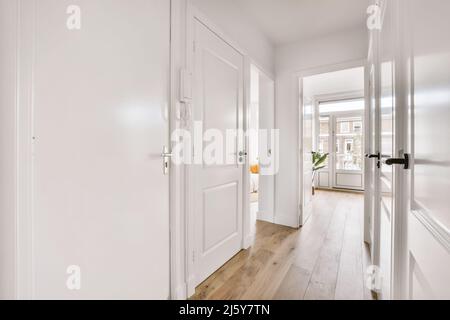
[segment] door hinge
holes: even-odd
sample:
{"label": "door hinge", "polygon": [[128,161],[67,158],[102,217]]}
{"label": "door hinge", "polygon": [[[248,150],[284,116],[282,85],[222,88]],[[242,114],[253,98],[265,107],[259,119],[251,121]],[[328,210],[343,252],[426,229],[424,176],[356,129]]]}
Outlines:
{"label": "door hinge", "polygon": [[192,253],[192,261],[194,264],[196,260],[196,256],[195,249]]}

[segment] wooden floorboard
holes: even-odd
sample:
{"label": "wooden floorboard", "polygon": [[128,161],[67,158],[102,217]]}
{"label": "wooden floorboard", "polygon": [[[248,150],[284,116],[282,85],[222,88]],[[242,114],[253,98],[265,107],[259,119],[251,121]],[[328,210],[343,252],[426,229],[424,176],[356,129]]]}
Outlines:
{"label": "wooden floorboard", "polygon": [[362,212],[363,208],[359,201],[356,203],[352,202],[352,206],[347,215],[345,230],[339,266],[339,270],[336,287],[335,296],[335,300],[360,300],[364,299],[364,277],[363,272],[362,249],[363,238],[362,233],[362,220],[359,213]]}
{"label": "wooden floorboard", "polygon": [[313,201],[313,214],[307,223],[298,230],[263,222],[257,221],[254,245],[248,250],[243,250],[217,271],[197,288],[196,293],[191,299],[202,300],[276,299],[289,300],[316,299],[374,299],[371,293],[364,285],[364,271],[370,263],[367,246],[363,242],[363,196],[359,194],[323,191],[318,191]]}

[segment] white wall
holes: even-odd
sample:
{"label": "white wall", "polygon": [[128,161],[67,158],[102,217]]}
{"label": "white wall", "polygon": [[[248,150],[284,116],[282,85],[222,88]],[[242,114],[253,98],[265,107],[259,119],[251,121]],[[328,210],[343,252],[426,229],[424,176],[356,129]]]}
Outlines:
{"label": "white wall", "polygon": [[299,203],[298,180],[298,125],[299,111],[296,102],[296,93],[299,89],[295,82],[295,74],[309,69],[321,68],[328,65],[333,65],[367,58],[368,42],[366,29],[362,29],[328,36],[321,38],[280,47],[276,51],[276,125],[280,130],[280,170],[276,180],[277,195],[276,200],[276,215],[275,219],[277,223],[289,225],[294,227],[298,226],[298,207]]}
{"label": "white wall", "polygon": [[15,255],[14,251],[15,245],[15,131],[15,108],[16,86],[15,76],[16,62],[16,32],[17,0],[0,0],[0,105],[0,299],[12,299],[15,295]]}
{"label": "white wall", "polygon": [[209,20],[215,24],[229,37],[248,54],[255,63],[265,71],[274,74],[275,49],[266,36],[250,21],[248,16],[231,1],[215,0],[190,0],[192,4],[204,14]]}

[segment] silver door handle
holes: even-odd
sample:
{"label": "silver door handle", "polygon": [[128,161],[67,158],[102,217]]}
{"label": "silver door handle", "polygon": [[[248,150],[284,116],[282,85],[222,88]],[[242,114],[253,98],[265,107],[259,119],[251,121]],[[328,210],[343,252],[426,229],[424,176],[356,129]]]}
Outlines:
{"label": "silver door handle", "polygon": [[161,156],[163,159],[163,171],[164,175],[167,175],[169,172],[169,164],[170,160],[169,159],[174,156],[173,155],[166,146],[164,146],[162,151]]}
{"label": "silver door handle", "polygon": [[161,155],[161,157],[165,158],[169,158],[173,157],[173,154],[171,153],[164,153],[164,151]]}
{"label": "silver door handle", "polygon": [[238,155],[241,157],[247,156],[248,155],[247,152],[241,151],[241,153],[240,151]]}

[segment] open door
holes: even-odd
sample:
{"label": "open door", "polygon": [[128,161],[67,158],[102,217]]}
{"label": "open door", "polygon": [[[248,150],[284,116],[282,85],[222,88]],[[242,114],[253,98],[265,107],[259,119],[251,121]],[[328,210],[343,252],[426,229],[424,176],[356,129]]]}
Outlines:
{"label": "open door", "polygon": [[261,129],[259,133],[259,160],[260,165],[259,186],[259,198],[258,219],[274,223],[275,211],[275,195],[275,164],[270,161],[273,157],[276,150],[272,136],[272,131],[275,125],[275,90],[274,81],[261,72],[259,74],[259,129]]}
{"label": "open door", "polygon": [[436,37],[436,30],[450,30],[450,22],[441,14],[450,10],[449,1],[433,0],[425,2],[418,0],[380,1],[383,21],[381,30],[373,32],[371,77],[370,94],[372,99],[370,117],[371,148],[367,158],[374,159],[369,175],[374,183],[369,187],[372,194],[370,211],[373,215],[372,238],[373,263],[379,267],[379,291],[381,299],[450,299],[450,264],[450,221],[448,191],[450,187],[450,148],[447,141],[449,135],[448,124],[450,117],[450,82],[447,71],[450,67],[450,40]]}
{"label": "open door", "polygon": [[[450,1],[430,0],[425,2],[420,0],[400,1],[400,13],[405,16],[404,39],[412,39],[412,43],[406,47],[413,49],[403,53],[403,59],[407,72],[407,90],[405,97],[408,107],[405,126],[407,141],[405,149],[399,157],[404,159],[404,154],[410,155],[410,170],[404,170],[406,175],[405,201],[407,228],[407,241],[403,247],[408,252],[404,257],[406,276],[403,297],[410,299],[450,299],[450,213],[449,209],[450,171],[450,147],[448,140],[450,133],[448,125],[450,117],[450,79],[448,75],[450,68],[450,37],[436,37],[436,30],[450,30],[450,20],[441,13],[450,11]],[[403,165],[396,165],[401,171]]]}
{"label": "open door", "polygon": [[[313,135],[314,109],[314,105],[312,101],[304,97],[300,100],[304,103],[300,106],[301,118],[301,138],[302,145],[300,149],[302,159],[300,168],[302,188],[300,188],[301,192],[300,194],[301,204],[300,225],[304,225],[312,213],[312,191],[313,165],[312,161]],[[303,95],[303,88],[300,93]],[[302,80],[301,82],[300,81],[302,87]]]}
{"label": "open door", "polygon": [[395,203],[395,184],[393,167],[386,164],[385,160],[393,157],[396,140],[395,122],[396,116],[394,98],[394,64],[395,52],[393,16],[394,16],[390,3],[386,2],[381,7],[385,12],[380,30],[372,30],[371,35],[371,50],[367,69],[368,73],[368,100],[369,104],[366,116],[367,122],[366,171],[367,180],[365,198],[366,203],[365,207],[368,212],[365,240],[370,242],[371,248],[372,263],[378,268],[376,273],[377,281],[371,289],[378,292],[380,299],[391,299],[392,261],[393,245],[392,240]]}
{"label": "open door", "polygon": [[382,26],[379,36],[378,50],[380,59],[377,65],[380,73],[379,90],[379,116],[378,121],[380,149],[379,174],[379,221],[379,265],[381,273],[381,288],[379,298],[386,300],[390,299],[392,294],[392,266],[393,262],[392,257],[393,251],[393,226],[395,218],[395,202],[398,195],[394,193],[396,189],[395,176],[397,168],[393,168],[386,160],[395,157],[396,153],[395,149],[398,147],[396,125],[397,118],[398,114],[395,110],[400,107],[395,103],[394,90],[395,81],[394,77],[395,57],[395,35],[396,28],[394,16],[395,12],[393,2],[387,1],[385,2]]}

